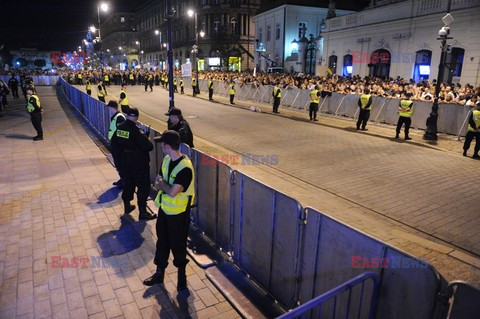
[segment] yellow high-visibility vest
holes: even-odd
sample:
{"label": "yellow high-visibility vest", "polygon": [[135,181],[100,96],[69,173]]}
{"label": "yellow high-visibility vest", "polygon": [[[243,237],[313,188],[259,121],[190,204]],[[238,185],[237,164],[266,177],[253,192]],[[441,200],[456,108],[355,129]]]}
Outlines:
{"label": "yellow high-visibility vest", "polygon": [[40,103],[40,101],[37,95],[33,94],[29,96],[27,94],[27,110],[29,113],[33,113],[31,112],[35,111],[35,105],[30,102],[31,98],[34,98],[36,100],[36,104],[39,108],[41,106]]}
{"label": "yellow high-visibility vest", "polygon": [[88,80],[87,79],[86,86],[86,90],[91,90],[91,82]]}
{"label": "yellow high-visibility vest", "polygon": [[[477,129],[480,129],[480,110],[475,110],[471,113],[473,113],[473,119],[475,123]],[[471,125],[469,123],[468,127],[468,131],[472,131],[473,132],[475,131]]]}
{"label": "yellow high-visibility vest", "polygon": [[[107,95],[103,87],[104,86],[98,85],[97,88],[97,92],[98,90],[97,94],[98,97],[103,97]],[[99,91],[98,88],[99,87],[101,88]]]}
{"label": "yellow high-visibility vest", "polygon": [[310,101],[311,103],[315,103],[317,104],[319,103],[318,90],[314,89],[316,90],[311,91],[310,94]]}
{"label": "yellow high-visibility vest", "polygon": [[117,130],[117,121],[119,117],[124,117],[122,118],[126,119],[124,114],[123,113],[119,113],[115,115],[110,124],[108,134],[108,140],[110,141],[113,136]]}
{"label": "yellow high-visibility vest", "polygon": [[[413,101],[409,100],[401,100],[400,105],[402,111],[399,111],[399,115],[402,117],[406,117],[409,118],[412,116],[413,112]],[[406,110],[410,108],[410,111],[406,111]]]}
{"label": "yellow high-visibility vest", "polygon": [[172,186],[177,174],[184,168],[190,168],[192,172],[192,179],[188,188],[186,191],[178,193],[175,197],[171,197],[167,194],[160,190],[157,195],[155,201],[155,205],[160,208],[168,215],[176,215],[185,212],[189,203],[192,204],[194,200],[195,193],[194,182],[194,171],[193,166],[189,158],[186,156],[179,162],[168,176],[169,167],[171,160],[170,156],[166,155],[163,160],[161,171],[163,180]]}
{"label": "yellow high-visibility vest", "polygon": [[282,97],[282,93],[280,88],[277,86],[275,86],[273,92],[274,97],[282,98],[280,97]]}
{"label": "yellow high-visibility vest", "polygon": [[130,105],[129,104],[127,93],[126,94],[125,90],[122,89],[120,92],[120,94],[123,93],[125,94],[125,98],[121,100],[121,105],[126,106]]}
{"label": "yellow high-visibility vest", "polygon": [[236,94],[235,93],[234,84],[232,84],[234,83],[230,84],[229,94],[232,95]]}
{"label": "yellow high-visibility vest", "polygon": [[104,81],[109,81],[109,76],[107,75],[104,76]]}
{"label": "yellow high-visibility vest", "polygon": [[366,106],[368,103],[371,96],[370,94],[366,95],[368,94],[363,94],[360,96],[360,100],[362,107],[361,107],[362,109],[371,110],[371,104],[367,109]]}

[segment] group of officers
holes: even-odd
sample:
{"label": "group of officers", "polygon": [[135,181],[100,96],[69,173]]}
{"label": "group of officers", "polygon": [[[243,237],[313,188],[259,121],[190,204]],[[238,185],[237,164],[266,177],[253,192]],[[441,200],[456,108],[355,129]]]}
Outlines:
{"label": "group of officers", "polygon": [[[154,261],[157,267],[156,272],[150,277],[144,280],[145,285],[150,286],[163,283],[170,252],[173,254],[173,265],[178,268],[177,290],[181,291],[187,288],[186,273],[185,268],[188,262],[186,249],[190,217],[190,210],[194,201],[194,170],[190,159],[180,152],[180,144],[184,143],[193,148],[193,135],[187,121],[183,118],[181,110],[177,108],[170,109],[168,113],[168,129],[159,137],[153,139],[153,143],[160,143],[164,156],[161,168],[154,182],[154,186],[158,191],[155,201],[159,215],[150,213],[147,209],[147,200],[150,193],[150,158],[149,153],[155,148],[150,138],[150,129],[140,127],[138,122],[139,110],[128,105],[128,98],[123,85],[119,103],[113,100],[106,103],[111,119],[108,135],[112,154],[120,179],[113,184],[123,188],[122,197],[124,205],[124,214],[129,215],[136,207],[131,204],[136,187],[139,219],[144,220],[156,219],[156,226],[157,240]],[[118,109],[120,103],[121,111]]]}

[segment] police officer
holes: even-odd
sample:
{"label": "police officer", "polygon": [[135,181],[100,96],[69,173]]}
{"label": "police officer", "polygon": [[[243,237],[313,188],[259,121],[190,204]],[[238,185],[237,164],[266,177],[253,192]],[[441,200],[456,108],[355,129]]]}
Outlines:
{"label": "police officer", "polygon": [[411,140],[411,139],[408,134],[409,134],[409,130],[411,123],[411,117],[413,113],[414,107],[412,99],[412,93],[407,91],[406,95],[406,99],[402,99],[399,104],[399,108],[398,109],[399,113],[399,117],[396,129],[396,134],[395,138],[398,139],[403,124],[405,124],[405,140]]}
{"label": "police officer", "polygon": [[136,208],[129,202],[133,200],[135,187],[137,187],[137,201],[139,209],[139,219],[145,219],[147,220],[156,218],[156,216],[148,212],[146,208],[146,204],[150,189],[150,171],[149,160],[150,162],[149,152],[153,150],[153,146],[146,134],[137,125],[139,114],[138,109],[134,108],[129,108],[126,113],[126,121],[118,126],[116,132],[112,138],[112,148],[115,148],[122,153],[121,169],[124,180],[124,184],[122,196],[124,204],[124,213],[128,214]]}
{"label": "police officer", "polygon": [[[110,120],[110,124],[107,138],[111,142],[112,138],[116,133],[117,129],[119,125],[126,121],[126,118],[124,114],[118,111],[118,105],[116,101],[110,100],[107,105],[109,114],[111,118]],[[111,152],[117,172],[119,173],[120,179],[112,184],[116,186],[123,187],[124,183],[123,175],[121,167],[122,159],[122,155],[121,151],[116,144],[111,143]]]}
{"label": "police officer", "polygon": [[107,94],[105,86],[103,81],[101,80],[100,80],[98,85],[97,86],[97,95],[98,99],[104,103],[106,103],[105,98],[105,97]]}
{"label": "police officer", "polygon": [[91,82],[89,78],[87,78],[86,85],[86,91],[89,96],[91,96],[91,90],[92,90],[91,86]]}
{"label": "police officer", "polygon": [[160,137],[155,139],[155,142],[161,143],[163,153],[166,154],[163,160],[161,170],[157,176],[155,184],[156,188],[159,189],[155,202],[159,208],[156,226],[157,240],[154,261],[157,267],[156,272],[142,283],[147,286],[151,286],[155,284],[160,284],[164,282],[165,269],[168,265],[168,259],[171,250],[173,257],[173,265],[178,268],[177,281],[177,290],[181,291],[187,288],[186,272],[185,268],[189,261],[186,257],[186,252],[187,241],[190,219],[190,208],[194,200],[195,193],[194,184],[194,170],[190,159],[179,151],[180,142],[180,136],[176,131],[167,130]]}
{"label": "police officer", "polygon": [[361,125],[362,131],[367,131],[366,127],[368,120],[370,116],[370,112],[372,105],[372,96],[370,95],[370,91],[369,89],[365,89],[363,94],[360,97],[358,101],[358,105],[360,109],[359,112],[359,116],[356,125],[356,129],[359,130]]}
{"label": "police officer", "polygon": [[194,78],[192,74],[192,86],[193,96],[195,97],[197,94],[197,82],[195,76]]}
{"label": "police officer", "polygon": [[180,85],[181,93],[179,94],[184,94],[184,84],[185,86],[184,81],[182,78],[180,81]]}
{"label": "police officer", "polygon": [[212,78],[210,78],[208,82],[209,99],[209,100],[213,100],[214,83]]}
{"label": "police officer", "polygon": [[177,84],[177,78],[174,78],[173,81],[173,85],[174,93],[178,93]]}
{"label": "police officer", "polygon": [[135,85],[135,78],[133,73],[132,71],[129,75],[130,86],[131,84],[132,86]]}
{"label": "police officer", "polygon": [[27,95],[27,103],[26,107],[28,112],[30,115],[32,124],[38,134],[32,139],[35,141],[43,140],[43,131],[41,121],[42,123],[42,113],[44,112],[41,106],[40,100],[34,92],[33,88],[29,87],[26,91]]}
{"label": "police officer", "polygon": [[314,86],[316,87],[310,92],[310,97],[309,116],[311,121],[318,121],[317,118],[317,114],[319,107],[319,98],[321,93],[320,92],[318,89],[318,86]]}
{"label": "police officer", "polygon": [[280,88],[277,83],[274,88],[272,93],[273,97],[273,113],[279,114],[278,110],[280,103],[282,95],[282,93]]}
{"label": "police officer", "polygon": [[76,84],[81,85],[83,84],[83,75],[80,71],[80,73],[78,73],[77,78],[78,83]]}
{"label": "police officer", "polygon": [[471,113],[469,117],[469,122],[468,129],[466,137],[463,148],[464,152],[463,151],[463,156],[467,156],[467,152],[473,139],[475,138],[476,142],[474,150],[474,155],[471,157],[475,159],[480,159],[479,153],[480,149],[480,102],[477,102]]}
{"label": "police officer", "polygon": [[235,103],[234,104],[235,92],[235,88],[233,80],[232,80],[229,85],[230,104],[234,105]]}
{"label": "police officer", "polygon": [[110,86],[110,78],[108,74],[105,74],[104,77],[104,81],[106,86]]}
{"label": "police officer", "polygon": [[149,73],[146,78],[145,83],[145,92],[147,92],[147,89],[148,85],[150,87],[150,91],[153,92],[153,75]]}
{"label": "police officer", "polygon": [[193,135],[190,127],[188,122],[183,118],[181,110],[177,108],[172,108],[169,112],[164,115],[169,116],[168,121],[168,129],[176,131],[180,136],[181,142],[186,144],[193,148],[194,148],[193,139]]}
{"label": "police officer", "polygon": [[12,75],[8,82],[8,85],[10,89],[12,92],[12,94],[15,99],[19,98],[18,91],[18,80],[14,77],[16,76]]}
{"label": "police officer", "polygon": [[121,111],[125,114],[129,107],[129,102],[127,94],[125,90],[126,90],[127,85],[124,83],[121,88],[120,94],[120,98],[118,102],[121,106]]}

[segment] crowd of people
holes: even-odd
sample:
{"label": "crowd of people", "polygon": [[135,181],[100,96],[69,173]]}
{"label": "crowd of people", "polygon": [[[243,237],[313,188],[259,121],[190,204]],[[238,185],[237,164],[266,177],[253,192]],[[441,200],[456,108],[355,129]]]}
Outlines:
{"label": "crowd of people", "polygon": [[[329,92],[335,92],[341,94],[362,94],[367,88],[373,96],[379,96],[389,98],[405,98],[408,92],[412,93],[412,100],[421,101],[433,101],[435,93],[436,80],[429,80],[416,82],[398,77],[386,79],[371,77],[363,77],[358,76],[344,77],[336,75],[330,76],[316,76],[300,74],[269,74],[258,71],[255,75],[251,72],[199,71],[198,79],[224,83],[234,83],[238,86],[249,85],[257,86],[278,85],[282,90],[295,89],[313,90],[316,86],[324,95]],[[150,75],[152,79],[152,85],[163,85],[168,78],[167,71],[156,70],[136,69],[137,70],[121,71],[117,70],[109,71],[63,71],[59,73],[71,84],[79,84],[78,74],[82,74],[82,79],[89,78],[94,84],[107,75],[110,84],[119,85],[126,83],[132,85],[144,85]],[[447,84],[441,83],[439,97],[440,103],[452,103],[461,105],[474,106],[480,94],[480,88],[469,84]],[[178,69],[173,77],[180,80],[182,74]]]}

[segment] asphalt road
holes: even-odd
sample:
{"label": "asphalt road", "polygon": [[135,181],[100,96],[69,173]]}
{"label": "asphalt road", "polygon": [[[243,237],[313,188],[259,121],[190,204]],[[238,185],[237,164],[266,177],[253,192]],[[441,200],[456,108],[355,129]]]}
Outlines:
{"label": "asphalt road", "polygon": [[[312,192],[319,188],[420,230],[480,256],[480,201],[479,172],[480,162],[454,154],[334,128],[322,126],[264,113],[257,113],[184,95],[175,94],[175,105],[180,108],[197,136],[238,153],[262,155],[278,155],[278,163],[273,168],[312,185]],[[154,87],[154,93],[145,92],[142,85],[127,88],[130,104],[159,119],[166,120],[165,112],[168,108],[168,92],[160,87]],[[109,92],[119,96],[119,87],[110,87]]]}

